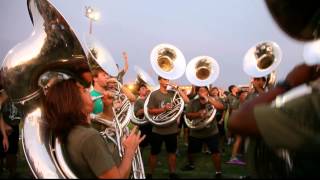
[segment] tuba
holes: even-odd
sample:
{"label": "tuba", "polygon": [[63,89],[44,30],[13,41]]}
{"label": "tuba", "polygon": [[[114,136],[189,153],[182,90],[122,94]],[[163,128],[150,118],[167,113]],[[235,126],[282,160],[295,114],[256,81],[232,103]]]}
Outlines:
{"label": "tuba", "polygon": [[[216,60],[211,57],[207,56],[200,56],[193,58],[188,64],[186,70],[186,76],[189,82],[194,85],[199,86],[207,86],[213,83],[218,78],[220,71],[219,65]],[[207,105],[208,118],[204,119],[197,119],[191,120],[186,117],[186,115],[184,115],[184,119],[186,123],[187,126],[192,129],[201,129],[205,127],[213,121],[216,113],[216,109],[211,105],[209,105],[208,107]]]}
{"label": "tuba", "polygon": [[41,100],[44,95],[45,87],[50,84],[50,79],[54,78],[59,79],[69,77],[73,77],[81,81],[84,80],[80,74],[89,70],[86,55],[81,45],[74,32],[63,17],[55,7],[46,0],[28,0],[27,4],[30,17],[33,24],[33,32],[26,40],[20,43],[10,50],[6,56],[2,64],[1,71],[2,80],[5,85],[4,88],[8,95],[17,106],[23,109],[25,115],[22,133],[22,146],[26,160],[35,178],[50,178],[54,179],[63,178],[76,178],[72,171],[69,167],[68,162],[64,157],[64,150],[63,146],[51,132],[48,128],[45,120],[42,115]]}
{"label": "tuba", "polygon": [[[92,119],[100,124],[104,125],[106,128],[101,134],[106,138],[110,139],[118,147],[119,155],[122,159],[124,153],[124,149],[122,145],[122,138],[130,134],[128,126],[130,119],[132,110],[132,106],[129,100],[126,95],[121,92],[122,85],[118,80],[114,89],[107,90],[113,92],[114,96],[113,99],[114,103],[112,109],[114,117],[112,121],[105,119],[99,115],[92,115]],[[91,35],[87,35],[85,38],[85,43],[86,49],[88,53],[88,63],[91,70],[97,68],[101,68],[107,73],[111,76],[114,77],[118,75],[118,70],[116,64],[113,59],[110,52],[96,39]],[[135,179],[144,179],[145,177],[144,167],[141,154],[139,147],[132,162],[132,172],[131,177]]]}
{"label": "tuba", "polygon": [[[169,44],[160,44],[152,49],[150,57],[151,64],[153,69],[158,75],[162,77],[170,80],[174,80],[180,78],[184,74],[186,66],[185,58],[180,50],[174,46]],[[167,126],[175,122],[176,118],[180,116],[183,110],[184,106],[184,102],[182,98],[179,94],[175,89],[175,93],[171,103],[173,107],[170,111],[164,112],[155,116],[150,115],[148,111],[148,107],[150,96],[152,93],[160,89],[154,89],[148,96],[145,102],[144,107],[144,113],[147,118],[150,122],[156,126]],[[169,86],[174,87],[174,86],[169,84]]]}
{"label": "tuba", "polygon": [[[152,89],[156,86],[153,80],[144,70],[137,66],[134,67],[136,74],[137,72],[137,77],[136,79],[135,86],[138,87],[142,84],[146,85],[149,88],[147,89]],[[144,117],[145,118],[140,118],[135,115],[134,108],[135,105],[133,103],[133,106],[131,114],[131,122],[134,124],[139,125],[143,125],[149,123],[149,121]]]}
{"label": "tuba", "polygon": [[282,52],[279,46],[279,45],[274,42],[270,41],[263,41],[265,42],[260,42],[254,46],[249,49],[245,55],[243,63],[243,69],[249,76],[254,77],[266,77],[266,82],[265,87],[269,88],[273,87],[276,83],[276,74],[275,70],[279,65],[282,59]]}

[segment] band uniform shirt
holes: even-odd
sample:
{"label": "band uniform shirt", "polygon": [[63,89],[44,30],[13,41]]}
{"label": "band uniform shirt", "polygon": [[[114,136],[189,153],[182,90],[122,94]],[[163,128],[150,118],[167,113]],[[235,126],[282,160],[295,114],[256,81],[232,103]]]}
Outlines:
{"label": "band uniform shirt", "polygon": [[233,95],[231,93],[227,96],[227,100],[230,110],[231,110],[230,113],[232,113],[232,111],[238,109],[240,104],[239,98],[238,97]]}
{"label": "band uniform shirt", "polygon": [[[168,90],[168,93],[166,94],[161,93],[160,90],[156,90],[158,91],[154,91],[150,96],[149,102],[148,105],[148,109],[153,108],[162,108],[166,103],[170,103],[174,97],[175,91]],[[152,131],[153,132],[162,135],[168,135],[178,133],[178,120],[180,117],[178,116],[175,120],[175,122],[163,127],[153,126]]]}
{"label": "band uniform shirt", "polygon": [[[142,99],[139,97],[136,101],[134,105],[134,110],[135,116],[136,114],[139,110],[144,108],[144,104],[146,99]],[[138,117],[141,118],[143,117]]]}
{"label": "band uniform shirt", "polygon": [[[102,113],[103,111],[103,103],[102,98],[99,98],[95,100],[94,103],[93,113],[96,114]],[[97,97],[102,95],[101,93],[93,89],[90,93],[91,97]]]}
{"label": "band uniform shirt", "polygon": [[[205,127],[201,129],[196,130],[194,129],[190,129],[190,135],[191,137],[200,138],[204,138],[213,136],[219,133],[218,129],[216,119],[215,119]],[[206,106],[213,106],[209,103],[203,104],[200,102],[200,99],[193,99],[189,104],[187,107],[186,113],[195,112],[197,112],[201,110],[206,108]]]}
{"label": "band uniform shirt", "polygon": [[286,165],[292,169],[289,174],[289,175],[297,177],[306,176],[319,176],[320,163],[320,91],[313,91],[312,93],[292,100],[279,107],[272,107],[269,105],[258,105],[254,110],[254,114],[258,128],[264,141],[265,141],[268,146],[277,152],[282,152],[286,160]]}
{"label": "band uniform shirt", "polygon": [[2,105],[1,108],[1,112],[3,119],[8,125],[13,126],[19,126],[19,124],[23,117],[23,111],[15,106],[10,100],[6,100]]}
{"label": "band uniform shirt", "polygon": [[77,176],[80,178],[96,178],[100,176],[105,172],[116,166],[120,165],[121,160],[120,159],[119,152],[115,144],[108,140],[103,138],[101,134],[97,131],[89,126],[81,126],[79,125],[72,129],[68,136],[67,143],[67,151],[71,161],[72,169],[76,171]]}

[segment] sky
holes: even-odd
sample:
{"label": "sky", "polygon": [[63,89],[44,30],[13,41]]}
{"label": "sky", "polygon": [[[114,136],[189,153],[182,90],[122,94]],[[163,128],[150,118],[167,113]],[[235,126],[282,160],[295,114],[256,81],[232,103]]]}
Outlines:
{"label": "sky", "polygon": [[[278,80],[284,79],[286,74],[297,64],[304,61],[302,57],[303,47],[302,43],[292,39],[282,32],[273,20],[263,0],[226,0],[222,1],[204,0],[192,0],[188,1],[178,0],[163,0],[159,1],[141,0],[132,1],[126,0],[53,0],[50,1],[66,19],[75,32],[82,44],[84,35],[89,33],[89,20],[84,16],[85,6],[90,6],[101,13],[99,21],[93,23],[93,35],[106,46],[118,64],[123,68],[122,52],[127,51],[129,59],[129,70],[124,79],[125,83],[132,82],[137,78],[133,66],[137,65],[149,73],[155,81],[157,76],[152,69],[150,62],[150,53],[155,46],[161,43],[169,43],[179,48],[185,56],[187,64],[194,57],[202,55],[210,56],[217,60],[220,67],[220,75],[213,85],[225,88],[232,84],[248,84],[250,78],[243,70],[243,59],[247,50],[259,42],[268,40],[276,42],[282,50],[283,58],[277,70]],[[24,41],[32,32],[33,27],[28,13],[26,0],[0,0],[0,61],[2,62],[8,51],[18,43]],[[183,85],[190,84],[184,76],[174,82]]]}

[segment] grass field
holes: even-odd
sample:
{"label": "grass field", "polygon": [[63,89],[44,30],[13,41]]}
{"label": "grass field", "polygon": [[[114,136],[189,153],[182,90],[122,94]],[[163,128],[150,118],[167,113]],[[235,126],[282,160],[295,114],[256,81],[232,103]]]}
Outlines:
{"label": "grass field", "polygon": [[[179,139],[181,143],[179,143],[179,154],[177,157],[177,173],[180,178],[187,179],[195,178],[208,179],[214,178],[215,170],[213,165],[211,159],[210,155],[201,153],[196,156],[196,169],[192,171],[181,171],[180,168],[184,166],[187,161],[186,154],[187,147],[182,143],[182,139]],[[225,163],[230,157],[230,147],[226,145],[226,152],[222,154],[222,162],[223,178],[234,178],[236,179],[241,177],[247,175],[245,167],[241,166],[230,165]],[[168,178],[168,169],[165,150],[164,145],[162,151],[158,158],[158,165],[153,176],[154,179],[161,178]],[[18,155],[18,168],[17,170],[18,174],[17,178],[32,179],[33,177],[30,171],[24,156],[21,145],[20,147],[20,151]],[[145,166],[147,166],[147,161],[149,154],[149,148],[146,148],[143,153],[143,158]],[[0,179],[8,178],[8,173],[5,169],[0,175]]]}

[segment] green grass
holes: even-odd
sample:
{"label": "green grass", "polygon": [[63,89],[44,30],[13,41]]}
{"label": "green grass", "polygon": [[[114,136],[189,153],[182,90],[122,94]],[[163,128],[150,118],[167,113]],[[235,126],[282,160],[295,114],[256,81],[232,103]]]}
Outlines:
{"label": "green grass", "polygon": [[[196,169],[192,171],[182,171],[179,169],[186,164],[187,160],[186,155],[187,147],[183,145],[181,136],[179,139],[179,146],[178,144],[180,155],[177,156],[177,173],[180,177],[185,179],[194,178],[214,178],[215,170],[211,158],[211,156],[203,153],[199,153],[195,158],[196,159],[195,166],[196,164]],[[226,164],[225,162],[229,160],[230,156],[230,146],[225,146],[226,152],[222,156],[222,164],[223,178],[238,178],[247,174],[245,167]],[[163,145],[162,150],[158,158],[159,163],[153,175],[153,179],[162,178],[168,178],[169,175],[167,163],[167,159],[164,144]],[[22,149],[21,142],[20,145],[20,150],[18,156],[18,168],[17,170],[18,174],[18,178],[30,179],[32,178],[32,174],[29,169],[28,165],[25,159]],[[150,148],[146,148],[142,155],[144,161],[145,169],[147,171],[147,160],[150,152]],[[8,178],[8,173],[6,170],[0,174],[0,179]]]}

